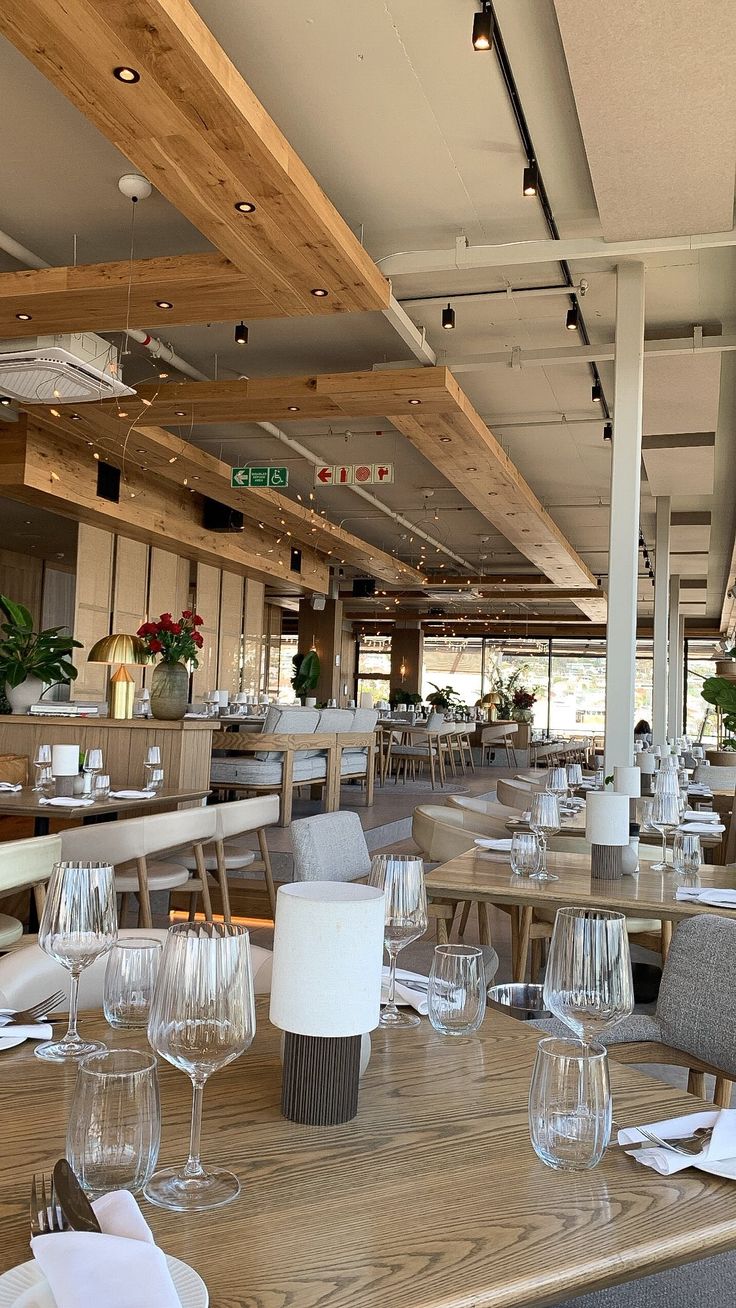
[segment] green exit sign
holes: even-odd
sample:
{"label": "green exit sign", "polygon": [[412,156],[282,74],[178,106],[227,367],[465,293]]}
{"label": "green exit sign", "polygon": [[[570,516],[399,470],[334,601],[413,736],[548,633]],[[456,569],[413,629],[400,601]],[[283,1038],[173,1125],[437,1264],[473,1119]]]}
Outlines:
{"label": "green exit sign", "polygon": [[262,467],[232,467],[231,472],[231,488],[287,488],[289,483],[287,467],[264,466]]}

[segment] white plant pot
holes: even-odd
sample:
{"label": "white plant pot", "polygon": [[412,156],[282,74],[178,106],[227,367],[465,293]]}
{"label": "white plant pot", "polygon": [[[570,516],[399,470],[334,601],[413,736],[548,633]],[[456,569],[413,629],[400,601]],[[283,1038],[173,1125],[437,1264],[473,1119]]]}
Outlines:
{"label": "white plant pot", "polygon": [[6,684],[5,693],[13,714],[27,714],[32,704],[38,702],[45,688],[45,684],[37,677],[28,677],[16,687],[12,688]]}

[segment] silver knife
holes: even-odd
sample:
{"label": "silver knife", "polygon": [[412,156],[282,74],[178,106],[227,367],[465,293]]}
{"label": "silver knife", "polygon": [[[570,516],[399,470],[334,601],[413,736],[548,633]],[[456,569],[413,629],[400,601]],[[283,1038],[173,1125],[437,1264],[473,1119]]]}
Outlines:
{"label": "silver knife", "polygon": [[53,1171],[53,1179],[57,1203],[72,1230],[101,1233],[101,1227],[92,1207],[73,1170],[65,1159],[60,1159],[55,1165]]}

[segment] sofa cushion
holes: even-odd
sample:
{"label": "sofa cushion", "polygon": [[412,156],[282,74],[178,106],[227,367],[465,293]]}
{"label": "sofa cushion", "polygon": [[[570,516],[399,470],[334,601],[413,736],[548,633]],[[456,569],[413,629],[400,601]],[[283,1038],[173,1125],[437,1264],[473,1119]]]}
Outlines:
{"label": "sofa cushion", "polygon": [[373,709],[358,708],[354,712],[354,719],[352,729],[353,732],[367,733],[375,730],[378,719],[378,711]]}
{"label": "sofa cushion", "polygon": [[[255,757],[237,760],[213,760],[211,767],[211,779],[214,784],[225,785],[229,784],[248,785],[279,785],[283,777],[283,756],[279,754],[274,758],[259,759]],[[294,780],[320,780],[326,776],[326,756],[323,754],[306,758],[295,756],[293,771]]]}
{"label": "sofa cushion", "polygon": [[[273,705],[269,707],[263,727],[263,734],[314,734],[320,717],[318,710],[310,708]],[[281,761],[282,751],[260,751],[253,756],[257,761]],[[306,751],[308,755],[320,751]]]}
{"label": "sofa cushion", "polygon": [[342,752],[341,763],[341,774],[360,775],[365,775],[367,766],[367,750],[363,749],[347,749]]}
{"label": "sofa cushion", "polygon": [[354,710],[334,708],[325,708],[320,711],[320,719],[317,732],[333,733],[348,732],[353,730]]}

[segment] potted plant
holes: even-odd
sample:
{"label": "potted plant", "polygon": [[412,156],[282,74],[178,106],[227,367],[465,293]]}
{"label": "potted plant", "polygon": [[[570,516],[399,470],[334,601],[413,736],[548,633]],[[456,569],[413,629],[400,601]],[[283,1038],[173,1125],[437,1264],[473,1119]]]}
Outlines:
{"label": "potted plant", "polygon": [[496,720],[512,720],[514,693],[518,686],[523,669],[517,669],[505,679],[500,671],[496,672],[491,692],[496,695]]}
{"label": "potted plant", "polygon": [[389,697],[389,704],[392,709],[396,708],[400,704],[405,704],[409,707],[422,703],[422,696],[418,693],[407,691],[400,687],[395,687],[390,690]]}
{"label": "potted plant", "polygon": [[511,715],[512,719],[519,722],[531,722],[533,718],[533,706],[536,701],[536,697],[535,693],[523,687],[517,687],[513,694],[512,700]]}
{"label": "potted plant", "polygon": [[736,645],[729,650],[722,647],[722,652],[720,657],[716,659],[716,674],[717,678],[725,679],[732,682],[736,681]]}
{"label": "potted plant", "polygon": [[440,687],[433,683],[428,683],[434,688],[432,692],[426,696],[427,702],[433,706],[436,710],[441,711],[445,710],[451,707],[459,707],[462,703],[460,696],[455,692],[454,688],[450,686]]}
{"label": "potted plant", "polygon": [[316,650],[310,649],[306,654],[299,652],[293,656],[294,674],[291,681],[295,694],[307,707],[316,707],[316,698],[310,693],[316,689],[319,682],[321,670],[320,660]]}
{"label": "potted plant", "polygon": [[60,627],[34,632],[32,616],[28,609],[4,596],[0,596],[0,609],[7,620],[0,625],[0,680],[13,713],[27,713],[31,705],[39,700],[49,687],[56,684],[68,684],[77,677],[77,670],[71,661],[71,651],[82,644],[68,635],[62,635],[64,628]]}
{"label": "potted plant", "polygon": [[709,760],[713,766],[733,766],[736,747],[736,682],[722,676],[708,678],[704,681],[701,693],[706,702],[715,706],[720,710],[722,724],[727,735],[719,742],[719,749],[706,751]]}
{"label": "potted plant", "polygon": [[174,621],[171,613],[162,613],[157,620],[144,623],[137,631],[151,660],[160,654],[161,660],[154,668],[151,685],[150,706],[153,717],[162,720],[178,720],[184,717],[188,700],[190,668],[198,667],[198,652],[205,642],[198,629],[203,623],[204,619],[191,610],[184,610],[179,620]]}

